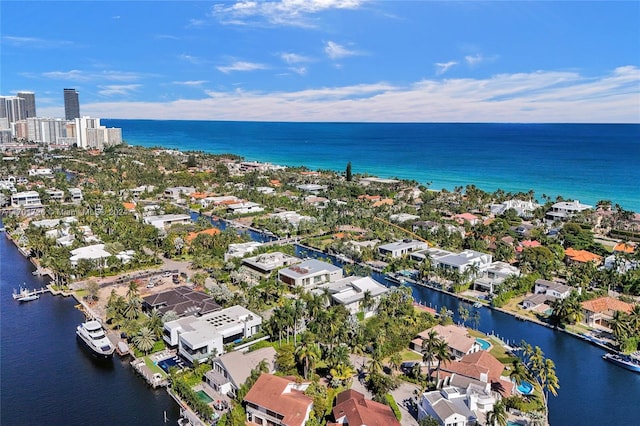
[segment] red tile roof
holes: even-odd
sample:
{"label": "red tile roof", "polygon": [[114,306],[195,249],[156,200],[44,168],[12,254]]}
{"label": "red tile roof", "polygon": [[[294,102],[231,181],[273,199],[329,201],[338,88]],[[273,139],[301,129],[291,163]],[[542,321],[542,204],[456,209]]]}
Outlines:
{"label": "red tile roof", "polygon": [[349,425],[384,426],[400,426],[400,422],[395,417],[390,407],[386,405],[370,400],[366,399],[363,394],[353,390],[346,390],[337,395],[336,401],[336,405],[333,410],[333,414],[335,421],[346,417],[346,421]]}
{"label": "red tile roof", "polygon": [[187,235],[186,239],[188,243],[194,240],[197,236],[202,234],[207,235],[211,235],[211,236],[220,234],[220,230],[216,228],[212,228],[197,232],[191,232]]}
{"label": "red tile roof", "polygon": [[599,263],[603,257],[600,256],[585,250],[576,250],[572,248],[567,248],[565,251],[565,255],[571,260],[577,262],[583,263],[592,262]]}
{"label": "red tile roof", "polygon": [[244,401],[275,412],[283,416],[282,423],[291,426],[303,426],[307,418],[307,414],[311,409],[313,405],[313,399],[307,396],[302,392],[291,388],[297,383],[284,377],[280,377],[265,373],[261,375],[245,397]]}
{"label": "red tile roof", "polygon": [[614,252],[618,252],[629,253],[629,254],[634,253],[635,249],[633,245],[621,242],[616,245],[613,250]]}
{"label": "red tile roof", "polygon": [[633,309],[633,305],[608,296],[586,301],[581,303],[581,306],[586,310],[591,312],[600,313],[610,311],[620,311],[628,313]]}

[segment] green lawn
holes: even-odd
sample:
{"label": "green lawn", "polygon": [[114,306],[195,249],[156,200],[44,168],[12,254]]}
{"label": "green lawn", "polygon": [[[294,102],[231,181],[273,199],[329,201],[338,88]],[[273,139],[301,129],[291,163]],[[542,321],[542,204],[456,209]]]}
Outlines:
{"label": "green lawn", "polygon": [[149,356],[145,356],[144,358],[145,364],[153,373],[158,373],[162,375],[162,377],[166,377],[166,373],[161,368],[154,364],[151,360]]}

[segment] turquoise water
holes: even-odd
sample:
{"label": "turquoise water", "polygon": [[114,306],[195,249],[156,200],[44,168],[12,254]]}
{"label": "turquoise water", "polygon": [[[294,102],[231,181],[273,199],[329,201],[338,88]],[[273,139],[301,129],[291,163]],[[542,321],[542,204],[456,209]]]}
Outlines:
{"label": "turquoise water", "polygon": [[480,345],[482,350],[488,350],[491,346],[490,342],[489,342],[486,340],[480,338],[476,338],[476,340]]}
{"label": "turquoise water", "polygon": [[524,395],[528,395],[532,393],[533,391],[533,386],[530,382],[523,381],[517,386],[517,390]]}
{"label": "turquoise water", "polygon": [[123,128],[123,138],[130,144],[220,153],[235,153],[247,159],[286,165],[341,171],[351,162],[354,173],[366,173],[379,176],[413,179],[434,189],[449,189],[472,184],[485,191],[493,191],[499,188],[509,192],[526,192],[533,189],[539,201],[544,193],[554,199],[557,195],[594,205],[598,200],[607,199],[629,210],[640,211],[640,198],[637,193],[640,171],[640,124],[458,124],[340,123],[290,123],[124,120],[103,120],[103,124]]}

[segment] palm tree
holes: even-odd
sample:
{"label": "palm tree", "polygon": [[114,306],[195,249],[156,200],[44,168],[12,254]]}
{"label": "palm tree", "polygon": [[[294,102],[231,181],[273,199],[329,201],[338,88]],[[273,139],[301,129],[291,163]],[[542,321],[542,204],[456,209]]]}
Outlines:
{"label": "palm tree", "polygon": [[428,334],[426,339],[423,340],[422,345],[422,361],[427,363],[427,380],[429,383],[431,376],[431,367],[432,363],[436,360],[435,355],[435,349],[441,340],[435,330],[431,330]]}
{"label": "palm tree", "polygon": [[365,314],[373,307],[375,302],[369,290],[366,290],[363,294],[363,298],[361,302],[361,306]]}
{"label": "palm tree", "polygon": [[507,418],[508,418],[505,405],[503,401],[497,401],[494,405],[492,410],[486,413],[486,421],[487,425],[494,426],[507,426]]}
{"label": "palm tree", "polygon": [[557,391],[559,388],[559,381],[556,375],[555,370],[555,366],[554,362],[550,359],[545,359],[544,367],[543,368],[541,378],[541,382],[543,389],[545,392],[545,400],[548,400],[548,396],[549,392],[555,396],[557,396]]}
{"label": "palm tree", "polygon": [[437,369],[437,375],[436,388],[440,380],[440,370],[442,362],[449,362],[452,358],[451,351],[450,353],[448,345],[445,340],[440,340],[438,344],[434,348],[435,352],[435,356],[438,362]]}
{"label": "palm tree", "polygon": [[153,331],[157,338],[161,338],[163,333],[163,321],[158,310],[154,308],[146,321],[145,326]]}
{"label": "palm tree", "polygon": [[316,363],[321,357],[320,351],[316,344],[309,342],[304,341],[300,346],[298,346],[295,353],[297,357],[299,362],[303,365],[303,374],[305,379],[308,379],[308,374],[310,370],[314,369]]}
{"label": "palm tree", "polygon": [[513,382],[519,385],[530,376],[524,364],[518,359],[515,359],[512,364],[512,369],[509,376]]}
{"label": "palm tree", "polygon": [[402,362],[402,355],[398,352],[394,352],[391,356],[389,360],[389,366],[392,371],[398,371]]}
{"label": "palm tree", "polygon": [[610,325],[612,332],[618,342],[620,342],[626,338],[629,334],[631,330],[630,331],[629,323],[627,319],[627,315],[621,311],[615,311]]}
{"label": "palm tree", "polygon": [[332,378],[331,383],[332,387],[337,387],[341,385],[349,386],[349,382],[351,381],[353,376],[354,376],[355,372],[351,366],[343,363],[340,363],[330,370],[330,374]]}
{"label": "palm tree", "polygon": [[154,345],[156,341],[154,331],[147,327],[142,327],[139,331],[137,335],[133,337],[133,342],[136,347],[141,351],[147,354],[152,350]]}

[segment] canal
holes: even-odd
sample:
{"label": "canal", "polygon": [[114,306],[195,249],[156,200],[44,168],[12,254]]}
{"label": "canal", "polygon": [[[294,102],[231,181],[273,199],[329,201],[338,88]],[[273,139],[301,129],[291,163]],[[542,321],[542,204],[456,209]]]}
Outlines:
{"label": "canal", "polygon": [[[438,309],[443,306],[454,312],[454,321],[459,323],[458,308],[461,304],[473,314],[477,310],[480,316],[479,330],[487,334],[494,334],[506,341],[518,343],[523,339],[532,345],[541,347],[546,357],[555,361],[557,374],[560,382],[560,388],[557,397],[550,396],[549,407],[550,412],[549,419],[551,425],[640,425],[640,375],[621,368],[601,359],[605,351],[584,341],[563,332],[551,329],[531,322],[518,320],[511,316],[485,307],[477,308],[452,296],[433,289],[410,284],[415,301]],[[296,252],[298,256],[328,259],[339,267],[344,265],[335,257],[309,250],[296,246]],[[381,274],[373,273],[373,278],[386,285],[391,286]],[[471,321],[467,320],[467,326],[475,326]]]}

